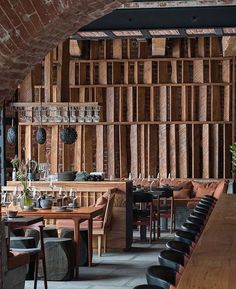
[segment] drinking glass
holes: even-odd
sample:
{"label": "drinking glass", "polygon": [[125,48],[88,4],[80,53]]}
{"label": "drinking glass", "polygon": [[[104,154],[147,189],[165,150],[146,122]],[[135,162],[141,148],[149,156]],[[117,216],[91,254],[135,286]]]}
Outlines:
{"label": "drinking glass", "polygon": [[93,107],[93,112],[94,112],[93,116],[92,120],[93,118],[93,122],[99,122],[100,120],[99,112],[100,110],[100,106],[95,106],[97,107]]}
{"label": "drinking glass", "polygon": [[80,107],[79,108],[79,112],[78,121],[80,122],[84,122],[85,118],[85,108],[86,107],[82,106]]}
{"label": "drinking glass", "polygon": [[76,112],[75,107],[70,107],[70,122],[74,123],[75,121],[76,123]]}
{"label": "drinking glass", "polygon": [[93,118],[92,117],[92,107],[86,107],[86,108],[85,122],[92,122]]}

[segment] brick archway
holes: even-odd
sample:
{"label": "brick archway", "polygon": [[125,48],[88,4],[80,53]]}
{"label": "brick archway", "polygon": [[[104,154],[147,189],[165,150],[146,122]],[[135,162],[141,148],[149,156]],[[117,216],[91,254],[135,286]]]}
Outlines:
{"label": "brick archway", "polygon": [[98,18],[118,7],[125,1],[121,0],[112,1],[108,0],[17,0],[11,1],[5,0],[0,5],[1,12],[0,25],[0,99],[9,97],[16,88],[18,83],[23,80],[33,65],[37,63],[54,47],[60,42],[67,38],[81,27]]}

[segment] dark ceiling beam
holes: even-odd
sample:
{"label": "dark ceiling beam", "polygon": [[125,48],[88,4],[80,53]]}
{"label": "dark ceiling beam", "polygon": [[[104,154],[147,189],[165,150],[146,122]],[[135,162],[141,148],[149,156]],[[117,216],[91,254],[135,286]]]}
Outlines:
{"label": "dark ceiling beam", "polygon": [[87,31],[124,30],[157,29],[186,28],[211,28],[232,27],[236,27],[236,5],[234,6],[226,6],[204,7],[188,7],[172,8],[150,9],[118,9],[103,17],[94,21],[80,29],[80,31]]}

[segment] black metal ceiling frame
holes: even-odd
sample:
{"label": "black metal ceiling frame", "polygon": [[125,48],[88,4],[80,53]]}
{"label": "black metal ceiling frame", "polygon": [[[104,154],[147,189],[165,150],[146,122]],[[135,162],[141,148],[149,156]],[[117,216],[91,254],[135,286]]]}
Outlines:
{"label": "black metal ceiling frame", "polygon": [[[210,36],[214,35],[219,36],[228,35],[228,36],[236,34],[223,33],[223,28],[232,28],[236,27],[236,6],[214,6],[210,7],[187,7],[165,8],[156,8],[118,9],[94,21],[80,29],[79,32],[95,32],[104,31],[109,37],[82,37],[76,34],[71,37],[74,39],[91,39],[140,38],[165,37],[171,38],[172,37],[193,37]],[[181,35],[156,35],[154,36],[150,35],[149,30],[156,30],[178,29]],[[190,35],[186,33],[186,29],[208,29],[210,28],[214,28],[217,34],[196,34]],[[143,36],[117,36],[111,31],[134,31],[138,30],[142,32]]]}

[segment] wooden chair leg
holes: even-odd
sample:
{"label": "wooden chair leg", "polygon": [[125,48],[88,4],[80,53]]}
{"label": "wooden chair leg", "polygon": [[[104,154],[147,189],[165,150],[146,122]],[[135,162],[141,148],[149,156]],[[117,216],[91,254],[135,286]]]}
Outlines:
{"label": "wooden chair leg", "polygon": [[106,251],[107,247],[107,237],[105,233],[103,236],[103,250],[104,254],[105,254],[107,250]]}
{"label": "wooden chair leg", "polygon": [[102,237],[101,235],[98,235],[98,255],[100,258],[101,254],[101,247],[102,239],[101,241]]}
{"label": "wooden chair leg", "polygon": [[35,257],[35,264],[34,279],[34,289],[37,289],[37,285],[38,273],[39,257],[38,253]]}

